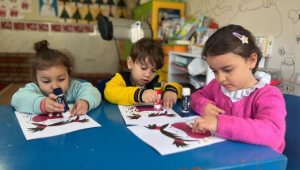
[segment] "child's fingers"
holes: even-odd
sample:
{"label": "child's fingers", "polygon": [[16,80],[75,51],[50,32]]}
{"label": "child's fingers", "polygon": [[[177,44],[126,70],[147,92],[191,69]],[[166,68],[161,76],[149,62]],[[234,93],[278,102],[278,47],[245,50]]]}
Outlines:
{"label": "child's fingers", "polygon": [[87,109],[83,108],[77,109],[79,108],[75,109],[73,113],[72,112],[72,116],[77,115],[82,115],[87,113]]}
{"label": "child's fingers", "polygon": [[221,113],[219,114],[224,114],[225,112],[225,111],[221,109],[216,107],[216,112]]}
{"label": "child's fingers", "polygon": [[52,112],[60,112],[64,111],[64,106],[61,104],[51,100],[49,100],[47,104],[49,106],[46,106],[47,110],[45,111]]}
{"label": "child's fingers", "polygon": [[80,100],[76,102],[71,113],[72,116],[77,115],[79,115],[86,114],[88,110],[88,105],[85,105],[85,101]]}
{"label": "child's fingers", "polygon": [[211,109],[213,110],[219,114],[224,114],[225,112],[225,111],[221,109],[216,106],[215,106]]}
{"label": "child's fingers", "polygon": [[200,129],[200,133],[199,131],[200,134],[205,134],[207,130],[205,129]]}
{"label": "child's fingers", "polygon": [[214,110],[210,110],[205,114],[216,115],[214,116],[219,115],[219,112],[218,112]]}
{"label": "child's fingers", "polygon": [[170,102],[166,99],[164,99],[163,102],[164,107],[166,108],[170,108]]}
{"label": "child's fingers", "polygon": [[192,132],[197,133],[203,134],[206,133],[207,130],[203,127],[202,128],[203,119],[202,118],[199,118],[195,119],[192,129]]}
{"label": "child's fingers", "polygon": [[174,104],[175,103],[173,99],[165,98],[163,102],[165,108],[172,108]]}
{"label": "child's fingers", "polygon": [[56,100],[57,98],[57,96],[52,93],[50,95],[49,93],[49,98],[53,100]]}
{"label": "child's fingers", "polygon": [[202,122],[201,118],[196,118],[193,125],[192,130],[192,132],[194,132],[198,131],[198,126],[200,126],[201,120]]}
{"label": "child's fingers", "polygon": [[77,106],[76,103],[75,103],[71,111],[71,116],[74,116],[76,111]]}

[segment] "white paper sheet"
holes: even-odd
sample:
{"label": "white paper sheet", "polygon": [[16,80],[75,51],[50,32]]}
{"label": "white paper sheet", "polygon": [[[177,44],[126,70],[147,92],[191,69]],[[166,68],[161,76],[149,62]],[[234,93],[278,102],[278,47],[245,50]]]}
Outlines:
{"label": "white paper sheet", "polygon": [[177,114],[174,110],[170,109],[160,108],[162,109],[156,109],[151,105],[144,105],[128,106],[118,105],[119,109],[124,120],[127,125],[142,125],[157,124],[161,124],[173,122],[183,121],[183,120],[180,115]]}
{"label": "white paper sheet", "polygon": [[[70,118],[64,118],[59,114],[53,114],[51,117],[47,114],[43,114],[37,115],[26,113],[22,113],[15,111],[15,113],[26,139],[29,140],[40,138],[49,137],[63,134],[79,130],[96,127],[101,127],[101,125],[96,122],[87,115],[74,116]],[[72,108],[72,105],[69,105],[70,109]]]}
{"label": "white paper sheet", "polygon": [[183,119],[184,121],[162,124],[153,124],[146,126],[132,126],[126,127],[130,130],[138,137],[146,143],[158,151],[161,155],[165,155],[184,151],[213,144],[224,141],[225,139],[215,136],[215,134],[211,132],[207,132],[206,134],[202,134],[192,133],[192,129],[185,123],[193,123],[195,117],[190,117]]}

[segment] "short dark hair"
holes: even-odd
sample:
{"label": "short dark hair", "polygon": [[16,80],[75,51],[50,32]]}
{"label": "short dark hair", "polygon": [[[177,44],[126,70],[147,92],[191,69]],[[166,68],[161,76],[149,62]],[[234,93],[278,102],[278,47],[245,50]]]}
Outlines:
{"label": "short dark hair", "polygon": [[155,69],[160,69],[163,67],[164,63],[164,54],[162,46],[159,42],[150,38],[143,38],[139,40],[133,45],[133,46],[130,53],[130,57],[132,58],[133,62],[140,62],[144,64],[145,64],[145,61],[147,57],[148,59],[150,64],[157,68]]}
{"label": "short dark hair", "polygon": [[37,70],[43,70],[53,67],[51,66],[56,66],[61,65],[65,66],[68,72],[69,76],[70,76],[72,71],[74,68],[74,59],[72,55],[67,51],[64,52],[54,49],[47,48],[49,44],[47,40],[43,40],[35,43],[33,48],[36,52],[33,56],[31,60],[31,68],[32,66],[31,74],[32,78],[36,81],[37,80],[36,76]]}
{"label": "short dark hair", "polygon": [[[229,53],[232,53],[240,56],[244,58],[245,59],[250,58],[251,54],[256,53],[257,55],[257,61],[256,65],[252,70],[253,75],[256,71],[259,63],[262,57],[262,54],[259,48],[256,44],[255,38],[252,33],[241,26],[239,25],[234,25],[230,24],[232,25],[225,26],[219,29],[209,37],[205,44],[201,55],[204,60],[208,57],[213,57]],[[241,43],[243,42],[231,33],[235,32],[241,35],[248,37],[248,43]]]}

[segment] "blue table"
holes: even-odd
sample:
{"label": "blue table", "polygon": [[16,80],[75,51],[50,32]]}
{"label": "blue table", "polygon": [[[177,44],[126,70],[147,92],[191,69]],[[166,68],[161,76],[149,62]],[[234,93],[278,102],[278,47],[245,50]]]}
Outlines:
{"label": "blue table", "polygon": [[[128,130],[117,106],[103,101],[99,107],[89,112],[89,116],[102,125],[102,127],[82,130],[58,136],[27,141],[23,134],[17,119],[10,105],[0,105],[0,169],[10,170],[41,169],[50,169],[54,170],[59,169],[104,169],[112,170],[117,169],[140,170],[144,169],[155,170],[163,169],[182,170],[225,169],[245,169],[249,170],[254,169],[266,169],[270,170],[281,169],[286,169],[287,158],[283,155],[278,153],[267,147],[246,144],[237,142],[227,141],[179,153],[162,156],[155,150],[137,137],[129,130]],[[173,109],[179,113],[179,101]]]}

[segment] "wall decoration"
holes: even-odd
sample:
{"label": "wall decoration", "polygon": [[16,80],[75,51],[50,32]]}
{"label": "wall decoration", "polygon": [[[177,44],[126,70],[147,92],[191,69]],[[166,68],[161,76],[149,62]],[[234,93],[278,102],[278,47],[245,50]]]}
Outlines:
{"label": "wall decoration", "polygon": [[6,18],[7,14],[7,6],[5,4],[1,3],[1,0],[0,2],[0,18]]}
{"label": "wall decoration", "polygon": [[54,17],[57,16],[57,1],[55,0],[39,0],[40,4],[39,2],[40,6],[40,16]]}
{"label": "wall decoration", "polygon": [[72,18],[73,19],[75,19],[75,22],[78,23],[78,21],[82,19],[82,17],[79,10],[78,5],[80,2],[81,4],[81,0],[70,0],[75,3],[76,11],[73,13]]}
{"label": "wall decoration", "polygon": [[115,5],[113,0],[108,0],[106,4],[109,5],[109,12],[108,16],[110,17],[114,17],[112,6]]}
{"label": "wall decoration", "polygon": [[67,19],[71,18],[70,17],[65,7],[63,7],[63,9],[61,13],[60,18],[64,19],[64,22],[67,22]]}
{"label": "wall decoration", "polygon": [[97,23],[97,19],[99,15],[107,16],[112,17],[116,17],[127,18],[128,16],[125,3],[124,0],[105,0],[107,1],[101,0],[58,0],[58,16],[63,19],[62,22],[83,24],[96,25]]}
{"label": "wall decoration", "polygon": [[75,24],[62,24],[51,22],[36,22],[28,21],[30,22],[18,21],[0,21],[0,27],[1,29],[5,29],[21,31],[32,31],[51,32],[55,32],[55,33],[59,32],[78,33],[92,33],[94,32],[96,28],[95,29],[93,25]]}
{"label": "wall decoration", "polygon": [[126,6],[125,2],[123,1],[125,0],[120,0],[117,5],[119,8],[120,6],[121,15],[118,17],[122,18],[126,18],[125,17],[124,11],[125,12],[123,8],[127,7]]}
{"label": "wall decoration", "polygon": [[23,13],[31,13],[32,12],[31,9],[31,0],[22,0],[21,2],[21,6],[20,11]]}
{"label": "wall decoration", "polygon": [[96,0],[95,3],[96,4],[98,5],[99,11],[96,18],[98,18],[99,15],[103,15],[102,12],[101,8],[102,6],[100,5],[104,5],[104,4],[103,0]]}
{"label": "wall decoration", "polygon": [[84,18],[84,20],[86,20],[88,24],[92,21],[94,20],[93,16],[90,9],[91,4],[93,4],[91,0],[84,0],[83,3],[84,4],[88,5],[87,6],[88,11]]}
{"label": "wall decoration", "polygon": [[[295,41],[296,41],[298,45],[300,41],[300,34],[298,35],[296,35]],[[300,19],[300,16],[299,17]]]}
{"label": "wall decoration", "polygon": [[30,13],[31,11],[31,0],[12,0],[14,1],[8,0],[0,0],[0,19],[22,19],[25,17],[19,13]]}
{"label": "wall decoration", "polygon": [[293,79],[292,79],[295,74],[295,61],[294,50],[292,49],[291,48],[290,52],[286,52],[284,47],[282,47],[278,49],[278,52],[281,57],[285,57],[282,61],[280,67],[280,72],[279,70],[280,76],[280,82],[279,87],[282,92],[286,94],[294,94],[294,90],[295,90]]}
{"label": "wall decoration", "polygon": [[288,18],[292,20],[295,25],[300,19],[300,9],[296,10],[295,9],[291,9],[288,14]]}
{"label": "wall decoration", "polygon": [[[280,86],[278,86],[283,93],[300,96],[300,85],[296,83],[296,77],[298,72],[300,72],[299,62],[300,47],[299,49],[300,39],[299,29],[300,27],[300,1],[296,0],[285,1],[275,0],[199,0],[190,0],[187,7],[188,15],[203,14],[213,18],[216,23],[221,27],[230,24],[240,25],[249,30],[256,36],[263,36],[274,37],[272,53],[272,58],[266,58],[266,63],[265,67],[268,68],[280,69],[283,77]],[[292,49],[292,51],[286,51],[286,49]],[[295,71],[290,71],[292,67]]]}

